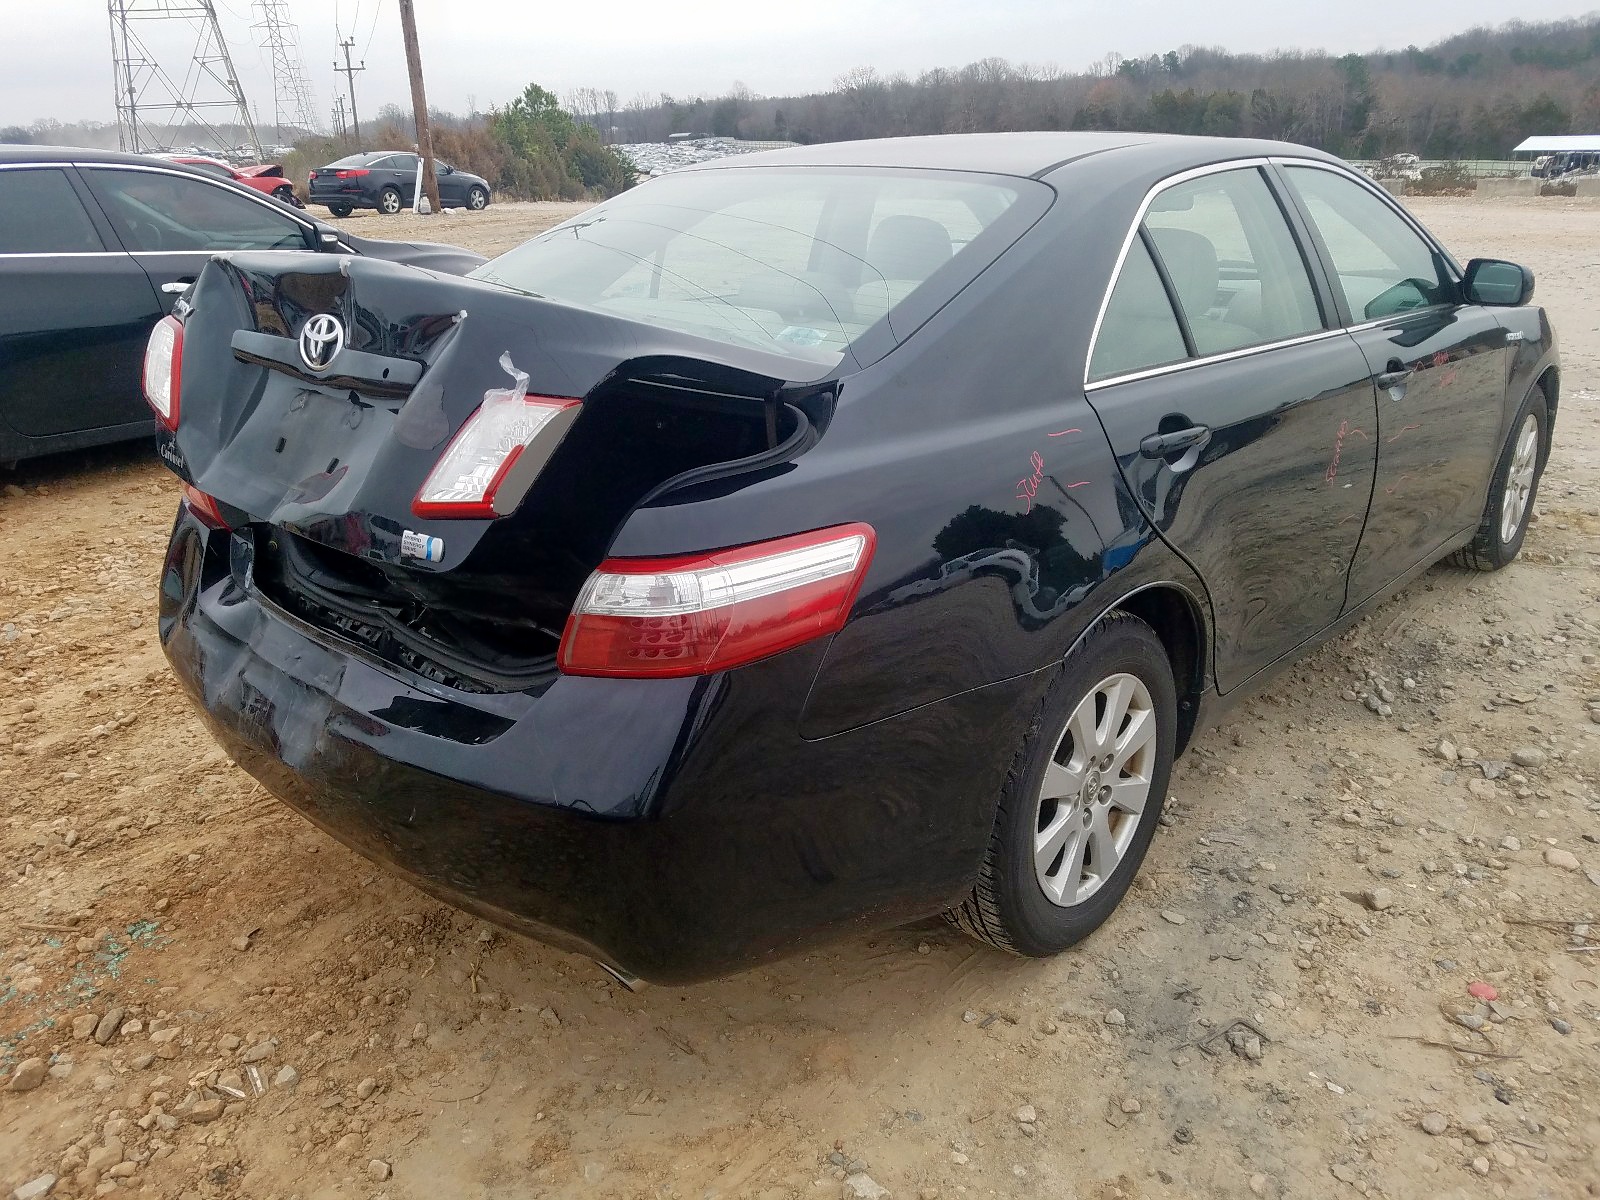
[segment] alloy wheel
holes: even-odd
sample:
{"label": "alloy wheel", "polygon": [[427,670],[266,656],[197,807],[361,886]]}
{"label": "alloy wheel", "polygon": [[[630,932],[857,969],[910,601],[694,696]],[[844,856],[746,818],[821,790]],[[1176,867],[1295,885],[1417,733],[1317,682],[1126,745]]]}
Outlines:
{"label": "alloy wheel", "polygon": [[1157,717],[1151,696],[1142,679],[1120,672],[1101,681],[1075,707],[1052,755],[1040,790],[1034,834],[1034,861],[1037,881],[1050,902],[1067,908],[1087,901],[1106,883],[1129,850],[1149,798],[1157,748]]}
{"label": "alloy wheel", "polygon": [[399,212],[401,205],[400,197],[392,191],[385,191],[380,198],[381,207],[384,213],[392,215]]}
{"label": "alloy wheel", "polygon": [[1524,420],[1518,434],[1503,493],[1500,533],[1502,543],[1510,543],[1516,536],[1526,515],[1533,486],[1537,464],[1539,422],[1533,413],[1528,413]]}

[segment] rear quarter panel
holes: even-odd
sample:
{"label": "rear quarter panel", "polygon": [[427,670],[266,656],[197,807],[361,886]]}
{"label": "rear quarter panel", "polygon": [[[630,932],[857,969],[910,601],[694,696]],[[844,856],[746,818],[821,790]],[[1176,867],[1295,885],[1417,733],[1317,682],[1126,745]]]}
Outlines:
{"label": "rear quarter panel", "polygon": [[[1045,218],[900,347],[868,369],[842,380],[837,412],[816,448],[784,468],[689,502],[678,496],[633,513],[611,547],[616,555],[672,554],[741,543],[852,521],[867,521],[878,533],[877,551],[849,623],[833,641],[813,684],[802,722],[805,737],[825,737],[990,684],[1053,666],[1091,622],[1128,591],[1170,578],[1200,597],[1201,583],[1151,533],[1126,487],[1081,386],[1084,347],[1117,244],[1083,229],[1083,206],[1066,212],[1060,199]],[[1125,224],[1137,195],[1126,206],[1094,197],[1108,224]]]}

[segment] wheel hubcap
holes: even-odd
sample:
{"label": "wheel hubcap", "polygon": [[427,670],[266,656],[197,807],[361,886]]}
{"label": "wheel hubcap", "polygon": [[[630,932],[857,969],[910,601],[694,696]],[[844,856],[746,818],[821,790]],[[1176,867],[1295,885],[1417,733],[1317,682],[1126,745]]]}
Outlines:
{"label": "wheel hubcap", "polygon": [[1056,745],[1041,786],[1035,823],[1034,854],[1036,877],[1048,900],[1067,908],[1085,902],[1103,886],[1126,855],[1148,801],[1157,745],[1156,715],[1148,688],[1136,676],[1119,672],[1096,685],[1074,709]]}
{"label": "wheel hubcap", "polygon": [[1526,515],[1533,486],[1537,462],[1538,424],[1535,415],[1528,413],[1519,431],[1503,494],[1500,536],[1503,543],[1510,542],[1516,535]]}

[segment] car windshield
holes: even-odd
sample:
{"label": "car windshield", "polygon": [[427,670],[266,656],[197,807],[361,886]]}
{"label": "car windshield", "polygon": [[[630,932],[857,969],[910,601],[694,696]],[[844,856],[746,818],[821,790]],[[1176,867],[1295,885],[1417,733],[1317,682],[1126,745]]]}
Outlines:
{"label": "car windshield", "polygon": [[779,353],[826,370],[839,363],[869,330],[887,331],[880,353],[855,355],[862,362],[882,357],[1002,252],[1047,206],[1051,190],[1033,181],[938,171],[741,168],[684,172],[659,178],[597,207],[482,266],[472,276],[513,289],[729,343]]}
{"label": "car windshield", "polygon": [[330,163],[326,169],[340,168],[345,169],[362,167],[378,156],[371,153],[360,153]]}

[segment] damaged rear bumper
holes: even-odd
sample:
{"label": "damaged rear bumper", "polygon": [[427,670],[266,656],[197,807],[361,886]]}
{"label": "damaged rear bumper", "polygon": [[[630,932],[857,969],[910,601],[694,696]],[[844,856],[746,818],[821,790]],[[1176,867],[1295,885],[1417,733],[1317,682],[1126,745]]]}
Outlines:
{"label": "damaged rear bumper", "polygon": [[372,661],[276,609],[253,590],[247,539],[208,527],[181,506],[162,577],[160,635],[176,675],[230,755],[269,790],[357,852],[388,866],[439,898],[534,938],[577,951],[653,983],[680,983],[720,975],[788,954],[846,931],[891,925],[938,912],[970,886],[992,826],[995,804],[1021,728],[1044,683],[1037,676],[1014,680],[818,741],[799,736],[799,716],[824,643],[806,646],[735,671],[691,679],[625,680],[551,676],[522,692],[466,694]]}

